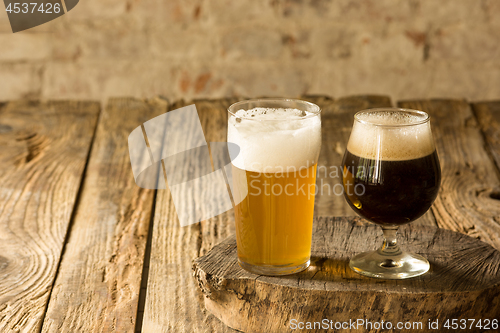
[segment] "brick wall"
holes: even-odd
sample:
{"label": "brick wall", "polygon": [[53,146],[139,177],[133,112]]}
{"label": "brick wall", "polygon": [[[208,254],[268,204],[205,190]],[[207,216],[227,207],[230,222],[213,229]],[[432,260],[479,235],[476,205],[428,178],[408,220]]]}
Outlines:
{"label": "brick wall", "polygon": [[104,100],[110,96],[130,96],[145,97],[161,94],[171,99],[232,96],[295,96],[306,93],[337,96],[368,93],[387,94],[396,99],[432,97],[465,97],[472,100],[500,99],[500,0],[179,0],[81,0],[77,7],[61,18],[24,32],[12,34],[5,11],[0,12],[0,100],[23,98],[71,98]]}

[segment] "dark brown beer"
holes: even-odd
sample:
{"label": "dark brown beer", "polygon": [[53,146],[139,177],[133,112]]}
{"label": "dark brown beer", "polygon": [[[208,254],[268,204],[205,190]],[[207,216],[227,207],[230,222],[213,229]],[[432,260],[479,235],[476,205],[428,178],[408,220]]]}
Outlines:
{"label": "dark brown beer", "polygon": [[343,161],[343,169],[344,194],[349,204],[358,214],[375,223],[385,225],[401,225],[412,221],[423,215],[430,207],[437,195],[441,179],[440,167],[436,151],[426,156],[408,160],[376,160],[357,156],[346,150]]}

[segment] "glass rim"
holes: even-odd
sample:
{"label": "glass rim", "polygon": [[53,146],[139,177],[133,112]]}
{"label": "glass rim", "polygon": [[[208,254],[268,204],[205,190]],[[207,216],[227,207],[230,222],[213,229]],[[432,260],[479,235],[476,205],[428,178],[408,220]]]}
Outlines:
{"label": "glass rim", "polygon": [[[382,127],[394,128],[403,127],[415,126],[424,124],[430,121],[430,117],[429,114],[423,111],[419,110],[405,108],[389,107],[384,107],[382,108],[375,108],[362,110],[355,113],[354,118],[358,122],[367,125]],[[360,114],[372,112],[385,112],[397,112],[404,113],[417,114],[424,117],[424,119],[406,124],[385,124],[367,121],[359,118]]]}
{"label": "glass rim", "polygon": [[[284,121],[282,120],[290,121],[294,121],[312,118],[321,115],[322,111],[321,107],[314,103],[307,101],[298,99],[284,98],[258,98],[256,99],[249,99],[240,101],[232,104],[228,107],[227,112],[231,115],[237,118],[248,120],[263,122],[276,121]],[[288,119],[257,119],[253,117],[244,117],[238,116],[230,109],[234,109],[239,106],[250,102],[258,103],[263,102],[273,102],[277,103],[282,102],[288,102],[301,103],[317,110],[313,111],[307,111],[313,113],[311,114],[300,118]],[[284,108],[287,106],[283,106]]]}

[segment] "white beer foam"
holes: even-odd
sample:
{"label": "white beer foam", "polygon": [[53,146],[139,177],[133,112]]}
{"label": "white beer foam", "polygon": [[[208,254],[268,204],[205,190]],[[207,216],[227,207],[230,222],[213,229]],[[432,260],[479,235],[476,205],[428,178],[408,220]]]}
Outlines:
{"label": "white beer foam", "polygon": [[237,144],[240,148],[240,153],[231,163],[240,169],[257,172],[275,173],[279,172],[299,170],[304,167],[309,167],[317,163],[321,144],[321,119],[310,112],[289,108],[256,108],[248,110],[240,110],[236,112],[236,116],[229,116],[227,141]]}
{"label": "white beer foam", "polygon": [[[378,112],[370,112],[359,114],[358,118],[361,122],[355,121],[347,147],[350,152],[357,156],[370,159],[393,160],[405,160],[414,159],[426,156],[434,152],[435,148],[429,121],[419,124],[426,119],[426,115],[417,115],[413,114],[392,112]],[[373,126],[374,124],[382,126]]]}

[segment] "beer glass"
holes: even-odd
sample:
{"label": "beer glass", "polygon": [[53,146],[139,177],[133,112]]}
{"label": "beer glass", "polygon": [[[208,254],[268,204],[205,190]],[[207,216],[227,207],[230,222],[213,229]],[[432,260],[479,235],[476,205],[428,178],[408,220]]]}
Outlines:
{"label": "beer glass", "polygon": [[428,271],[430,266],[428,261],[420,255],[404,252],[399,247],[396,240],[396,234],[399,226],[414,221],[425,213],[430,207],[437,195],[441,179],[440,166],[433,139],[428,114],[417,110],[390,108],[362,110],[354,115],[354,123],[343,160],[343,176],[344,194],[350,206],[360,215],[368,220],[381,226],[383,230],[384,240],[382,247],[376,251],[362,253],[350,259],[350,267],[356,272],[370,277],[390,279],[403,279],[421,275]]}
{"label": "beer glass", "polygon": [[228,141],[239,146],[239,154],[232,161],[232,175],[230,180],[235,208],[235,220],[238,260],[241,267],[253,273],[265,275],[285,275],[302,271],[309,266],[310,260],[317,162],[321,144],[321,128],[320,109],[317,105],[304,101],[288,99],[260,99],[237,102],[228,108]]}

